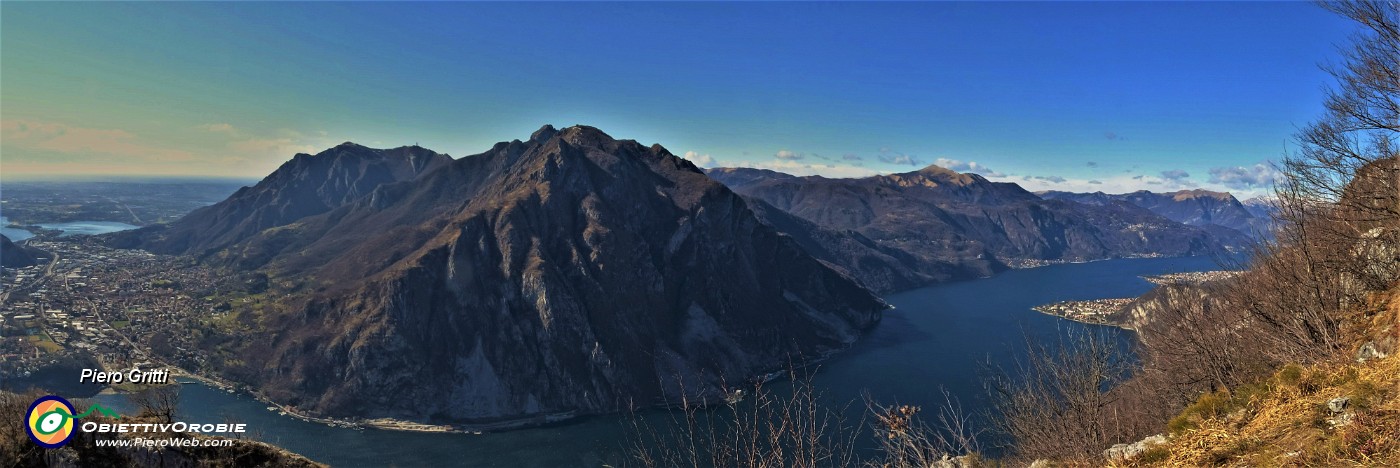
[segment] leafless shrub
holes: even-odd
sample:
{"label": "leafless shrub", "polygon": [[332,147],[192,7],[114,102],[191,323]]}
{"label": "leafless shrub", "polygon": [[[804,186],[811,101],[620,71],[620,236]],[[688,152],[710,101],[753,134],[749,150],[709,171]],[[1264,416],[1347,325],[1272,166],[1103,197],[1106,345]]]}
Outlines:
{"label": "leafless shrub", "polygon": [[6,416],[0,418],[0,460],[9,460],[6,466],[24,466],[35,462],[44,449],[30,441],[25,428],[27,422],[24,416],[31,403],[38,398],[45,395],[42,391],[32,390],[21,394],[0,391],[0,413]]}
{"label": "leafless shrub", "polygon": [[946,457],[967,455],[980,456],[982,451],[979,439],[985,431],[978,426],[971,413],[964,410],[959,400],[944,389],[940,389],[943,399],[935,417],[936,429],[925,424],[919,417],[923,409],[917,406],[895,404],[890,406],[881,405],[867,395],[866,400],[867,413],[871,419],[871,425],[878,449],[878,457],[866,464],[881,467],[923,467],[934,466]]}
{"label": "leafless shrub", "polygon": [[1296,134],[1299,150],[1285,158],[1276,191],[1277,206],[1275,240],[1261,246],[1253,257],[1250,271],[1234,282],[1224,301],[1244,312],[1254,321],[1255,338],[1280,360],[1307,361],[1325,356],[1344,346],[1338,338],[1347,310],[1362,302],[1366,293],[1387,287],[1397,279],[1391,269],[1371,268],[1376,261],[1395,262],[1375,256],[1397,257],[1395,249],[1365,245],[1386,242],[1385,231],[1400,228],[1400,162],[1395,141],[1400,132],[1400,5],[1384,1],[1322,2],[1323,7],[1362,25],[1363,31],[1354,35],[1350,46],[1341,49],[1342,62],[1324,67],[1337,79],[1337,86],[1328,92],[1325,115]]}
{"label": "leafless shrub", "polygon": [[1279,199],[1294,211],[1285,220],[1296,222],[1302,220],[1295,216],[1337,218],[1350,227],[1375,221],[1389,222],[1400,217],[1400,174],[1395,161],[1397,150],[1395,139],[1400,130],[1400,44],[1400,6],[1390,1],[1361,1],[1324,2],[1320,5],[1363,26],[1362,31],[1353,35],[1350,46],[1340,48],[1343,62],[1323,67],[1337,80],[1337,86],[1328,90],[1325,115],[1298,133],[1299,151],[1285,160],[1284,180]]}
{"label": "leafless shrub", "polygon": [[756,382],[743,390],[742,398],[731,399],[723,407],[709,408],[683,397],[679,407],[665,415],[669,422],[658,428],[645,418],[634,415],[632,431],[634,440],[629,449],[631,462],[643,466],[674,466],[775,467],[849,466],[855,464],[854,439],[859,431],[846,423],[839,409],[831,409],[821,403],[821,394],[813,385],[809,376],[793,379],[791,393],[780,395]]}
{"label": "leafless shrub", "polygon": [[[853,466],[898,467],[928,467],[946,458],[968,455],[980,461],[982,431],[970,412],[965,411],[958,400],[945,390],[932,427],[920,420],[921,408],[907,405],[883,406],[867,395],[865,416],[855,424],[849,424],[844,416],[852,408],[850,404],[837,407],[828,406],[808,374],[800,376],[790,371],[791,389],[774,390],[756,383],[748,387],[742,400],[733,400],[722,406],[709,408],[684,400],[673,411],[647,416],[633,413],[625,465],[653,466],[778,467]],[[874,444],[862,444],[866,437],[873,437]]]}
{"label": "leafless shrub", "polygon": [[175,418],[179,400],[179,387],[175,385],[165,385],[156,387],[148,388],[131,395],[130,400],[139,410],[139,417],[154,417],[161,423],[173,423]]}
{"label": "leafless shrub", "polygon": [[1094,457],[1107,446],[1122,442],[1118,428],[1122,414],[1115,411],[1117,397],[1109,390],[1128,376],[1132,366],[1126,351],[1103,329],[1070,333],[1058,343],[1039,342],[1028,338],[1028,354],[1012,372],[994,369],[988,382],[995,411],[993,422],[996,428],[1012,441],[1011,454],[1025,460],[1040,458],[1068,460]]}

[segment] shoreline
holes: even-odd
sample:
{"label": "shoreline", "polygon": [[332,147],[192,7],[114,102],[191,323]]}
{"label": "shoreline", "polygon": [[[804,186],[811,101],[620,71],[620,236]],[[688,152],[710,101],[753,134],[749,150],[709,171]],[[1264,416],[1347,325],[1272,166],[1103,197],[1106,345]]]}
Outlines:
{"label": "shoreline", "polygon": [[[573,420],[594,414],[574,411],[536,415],[494,422],[471,424],[434,424],[389,418],[359,419],[316,416],[283,405],[260,393],[215,377],[197,374],[176,366],[167,366],[172,372],[172,377],[187,377],[217,390],[248,395],[284,416],[309,422],[350,429],[362,430],[366,428],[391,431],[429,433],[454,433],[478,435],[487,433],[531,428]],[[1031,265],[1022,264],[1005,271],[1037,268],[1068,264],[1080,264],[1113,260],[1167,258],[1191,258],[1196,256],[1171,257],[1156,255],[1144,255],[1076,261],[1060,260]],[[839,349],[827,350],[814,359],[802,365],[798,369],[812,367],[839,355],[841,351],[849,349],[853,342]],[[765,384],[782,378],[784,370],[756,373],[751,379]],[[943,284],[989,278],[999,275],[1003,271],[988,276],[921,285],[907,290],[889,292],[882,295],[881,299],[888,295]],[[1130,329],[1118,324],[1086,321],[1042,311],[1037,308],[1032,308],[1043,313],[1091,325],[1104,325]],[[728,396],[702,400],[699,405],[706,406],[730,401]],[[660,404],[654,408],[666,410],[673,409],[668,405]],[[886,302],[889,311],[895,309],[893,305]]]}
{"label": "shoreline", "polygon": [[1124,311],[1136,298],[1108,298],[1076,301],[1059,301],[1032,307],[1034,311],[1059,318],[1089,325],[1110,326],[1127,330],[1135,330],[1130,326],[1113,317]]}
{"label": "shoreline", "polygon": [[[198,382],[182,382],[176,379],[172,385],[197,383],[233,394],[245,394],[268,406],[269,411],[277,411],[278,415],[309,422],[355,430],[372,429],[406,432],[480,435],[490,433],[545,426],[599,414],[571,411],[541,414],[492,422],[469,424],[431,424],[391,418],[357,419],[316,416],[292,409],[261,394],[211,376],[199,375],[175,366],[167,366],[171,371],[172,378],[185,377]],[[800,365],[793,371],[816,366],[849,349],[853,342],[841,348],[823,351],[813,359]],[[701,398],[696,404],[701,407],[730,402],[736,397],[742,399],[745,389],[739,389],[737,393]],[[778,380],[790,372],[780,369],[756,374],[746,380],[762,385]],[[662,403],[646,409],[673,410],[676,406]],[[108,387],[113,393],[123,393]]]}

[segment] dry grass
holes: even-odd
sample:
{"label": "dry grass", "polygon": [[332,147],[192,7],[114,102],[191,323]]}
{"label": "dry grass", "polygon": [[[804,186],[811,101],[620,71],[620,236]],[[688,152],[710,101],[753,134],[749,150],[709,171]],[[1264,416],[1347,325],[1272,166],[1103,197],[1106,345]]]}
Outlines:
{"label": "dry grass", "polygon": [[[1307,366],[1289,365],[1262,382],[1204,395],[1171,422],[1172,436],[1164,452],[1138,458],[1128,466],[1400,466],[1400,358],[1391,356],[1362,363],[1341,359]],[[1371,316],[1361,332],[1394,333],[1400,325],[1400,300],[1387,300],[1388,306]],[[1345,396],[1351,400],[1342,414],[1332,414],[1327,408],[1328,400]],[[1388,298],[1400,297],[1400,286],[1391,290]]]}

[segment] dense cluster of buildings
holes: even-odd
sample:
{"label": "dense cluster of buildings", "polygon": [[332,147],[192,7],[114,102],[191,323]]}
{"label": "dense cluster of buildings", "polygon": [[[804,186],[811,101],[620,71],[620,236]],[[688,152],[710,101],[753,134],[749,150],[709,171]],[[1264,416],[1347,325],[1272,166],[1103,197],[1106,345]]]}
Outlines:
{"label": "dense cluster of buildings", "polygon": [[1182,284],[1189,285],[1198,285],[1203,283],[1217,281],[1231,278],[1241,273],[1236,270],[1219,270],[1217,271],[1191,272],[1173,273],[1161,275],[1149,276],[1144,276],[1143,279],[1158,285]]}
{"label": "dense cluster of buildings", "polygon": [[162,357],[197,365],[203,363],[203,355],[185,333],[171,333],[216,313],[202,293],[213,290],[215,276],[207,269],[190,264],[188,260],[141,251],[107,248],[86,237],[29,240],[28,245],[50,253],[49,263],[20,269],[5,269],[0,278],[4,293],[0,293],[0,377],[31,372],[67,353],[87,353],[107,368],[126,368],[150,359],[151,339],[158,334],[165,349]]}
{"label": "dense cluster of buildings", "polygon": [[1116,313],[1122,311],[1135,299],[1127,298],[1116,298],[1114,299],[1100,299],[1084,301],[1063,301],[1034,307],[1033,310],[1084,323],[1119,326],[1112,316]]}

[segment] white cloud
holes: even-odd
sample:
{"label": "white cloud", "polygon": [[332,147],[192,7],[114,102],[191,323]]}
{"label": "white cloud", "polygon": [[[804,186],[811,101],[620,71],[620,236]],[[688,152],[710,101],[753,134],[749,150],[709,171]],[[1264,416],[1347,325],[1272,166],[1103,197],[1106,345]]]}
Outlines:
{"label": "white cloud", "polygon": [[1260,190],[1270,188],[1282,178],[1281,173],[1270,164],[1262,162],[1251,166],[1219,167],[1209,169],[1210,176],[1209,182],[1223,185],[1232,189],[1243,190]]}
{"label": "white cloud", "polygon": [[125,158],[150,161],[183,162],[195,159],[194,153],[181,149],[171,148],[160,142],[150,140],[123,129],[82,127],[56,122],[17,119],[0,121],[0,141],[4,141],[4,146],[26,150],[37,150],[76,155],[83,158],[98,160],[103,156],[115,156]]}
{"label": "white cloud", "polygon": [[968,172],[980,174],[987,177],[999,177],[1004,175],[974,161],[964,161],[946,158],[939,158],[934,161],[935,165],[959,172]]}
{"label": "white cloud", "polygon": [[1022,182],[1030,182],[1035,183],[1036,181],[1040,181],[1044,183],[1055,184],[1060,184],[1068,181],[1064,177],[1058,176],[1032,176],[1028,175],[1020,177]]}
{"label": "white cloud", "polygon": [[798,160],[802,159],[806,156],[802,153],[798,153],[788,150],[784,149],[779,151],[774,155],[776,159],[785,160]]}
{"label": "white cloud", "polygon": [[809,164],[797,161],[779,159],[766,162],[744,162],[737,165],[743,167],[766,169],[801,176],[819,175],[832,178],[851,178],[868,177],[882,173],[861,167],[851,165],[823,163],[819,164]]}
{"label": "white cloud", "polygon": [[1098,177],[1091,179],[1055,176],[987,176],[990,181],[1015,183],[1030,191],[1053,190],[1075,192],[1102,192],[1115,194],[1146,190],[1157,192],[1168,192],[1186,189],[1202,188],[1209,190],[1230,192],[1241,200],[1265,194],[1268,189],[1259,187],[1242,189],[1218,183],[1197,184],[1189,180],[1180,181],[1157,176],[1126,173],[1121,173],[1110,177]]}
{"label": "white cloud", "polygon": [[1182,170],[1177,169],[1175,170],[1161,171],[1161,177],[1168,180],[1179,182],[1183,182],[1190,177],[1190,174]]}
{"label": "white cloud", "polygon": [[892,164],[918,166],[922,165],[922,161],[914,157],[904,154],[891,154],[883,153],[876,156],[882,163]]}
{"label": "white cloud", "polygon": [[703,154],[693,151],[687,151],[683,156],[683,158],[690,161],[700,167],[705,168],[710,168],[718,166],[716,161],[710,154]]}

